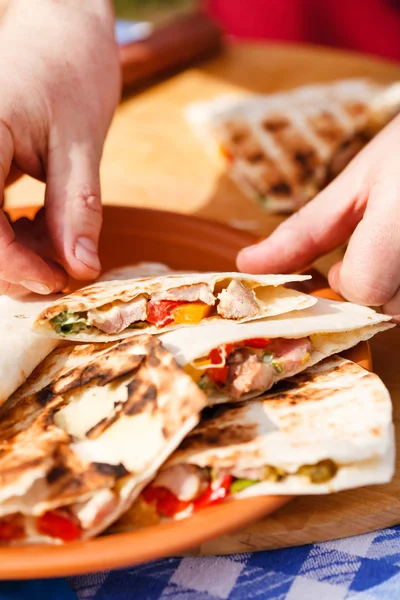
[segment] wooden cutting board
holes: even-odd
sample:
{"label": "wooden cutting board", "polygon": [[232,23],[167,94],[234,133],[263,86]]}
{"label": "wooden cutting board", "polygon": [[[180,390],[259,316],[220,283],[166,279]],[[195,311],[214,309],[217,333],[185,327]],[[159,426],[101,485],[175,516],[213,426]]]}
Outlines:
{"label": "wooden cutting board", "polygon": [[[221,57],[173,78],[124,101],[119,108],[106,144],[102,169],[103,198],[109,203],[160,208],[197,215],[225,222],[260,235],[268,235],[283,218],[262,213],[259,207],[246,199],[220,169],[208,158],[203,149],[187,127],[182,114],[183,107],[190,102],[232,92],[268,92],[308,83],[354,76],[370,76],[382,81],[400,80],[400,67],[395,64],[354,54],[320,48],[260,44],[230,46]],[[327,497],[299,498],[269,517],[243,530],[206,543],[192,552],[204,554],[244,552],[320,541],[362,533],[400,523],[400,465],[395,478],[389,485],[346,492]],[[398,374],[400,355],[400,333],[396,328],[372,340],[374,367],[392,393],[397,436],[400,440],[400,378]],[[41,203],[44,186],[25,178],[7,190],[6,199],[12,206]],[[317,262],[318,268],[324,272],[342,255],[340,250]]]}

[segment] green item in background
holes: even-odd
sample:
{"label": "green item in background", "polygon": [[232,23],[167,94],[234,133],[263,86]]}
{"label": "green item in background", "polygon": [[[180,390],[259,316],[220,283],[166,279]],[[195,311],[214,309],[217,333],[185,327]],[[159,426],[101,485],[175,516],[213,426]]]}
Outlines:
{"label": "green item in background", "polygon": [[198,0],[113,0],[116,16],[118,19],[130,19],[138,21],[149,21],[155,24],[158,24],[184,13],[190,12],[194,9],[199,6]]}

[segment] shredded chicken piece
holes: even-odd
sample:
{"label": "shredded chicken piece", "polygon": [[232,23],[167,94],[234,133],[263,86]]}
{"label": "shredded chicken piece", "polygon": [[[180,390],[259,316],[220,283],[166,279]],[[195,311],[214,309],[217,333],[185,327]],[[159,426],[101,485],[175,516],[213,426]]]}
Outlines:
{"label": "shredded chicken piece", "polygon": [[208,285],[204,283],[197,284],[189,285],[169,289],[162,292],[152,294],[151,300],[154,301],[166,300],[175,301],[186,301],[191,302],[200,301],[210,306],[215,305],[216,299],[210,290]]}
{"label": "shredded chicken piece", "polygon": [[91,325],[95,326],[102,331],[109,334],[119,333],[125,329],[131,324],[138,321],[145,321],[147,317],[147,301],[145,297],[141,296],[130,301],[112,305],[107,309],[92,309],[88,311],[88,319]]}
{"label": "shredded chicken piece", "polygon": [[170,467],[164,471],[160,471],[153,484],[154,487],[163,487],[167,489],[181,501],[192,501],[202,495],[209,485],[210,478],[207,470],[191,464],[178,464]]}
{"label": "shredded chicken piece", "polygon": [[218,295],[219,303],[217,307],[217,311],[220,316],[227,319],[239,319],[256,315],[259,309],[254,291],[249,289],[246,285],[233,279],[226,289],[225,289]]}

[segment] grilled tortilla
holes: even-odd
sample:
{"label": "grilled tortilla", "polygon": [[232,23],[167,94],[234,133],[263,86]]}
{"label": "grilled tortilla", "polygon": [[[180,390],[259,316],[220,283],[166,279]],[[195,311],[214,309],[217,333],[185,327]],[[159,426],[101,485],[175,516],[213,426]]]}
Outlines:
{"label": "grilled tortilla", "polygon": [[308,201],[342,170],[362,147],[385,125],[393,118],[400,108],[400,84],[387,87],[367,80],[351,79],[320,85],[311,85],[295,89],[289,92],[266,95],[222,98],[192,105],[187,109],[187,117],[194,130],[207,147],[227,166],[229,173],[245,194],[271,212],[289,212],[297,209]]}
{"label": "grilled tortilla", "polygon": [[177,272],[166,265],[158,262],[142,262],[115,268],[105,271],[96,281],[110,281],[123,280],[164,275]]}
{"label": "grilled tortilla", "polygon": [[219,323],[212,327],[205,325],[194,328],[172,331],[161,336],[163,345],[172,352],[178,361],[206,393],[210,404],[237,401],[255,397],[265,392],[279,381],[302,371],[329,356],[347,349],[394,325],[389,322],[391,317],[377,313],[372,309],[344,302],[319,299],[315,305],[307,309],[268,319],[239,324]]}
{"label": "grilled tortilla", "polygon": [[26,379],[40,362],[59,344],[61,340],[52,339],[33,332],[31,328],[34,320],[38,314],[49,301],[49,299],[44,300],[39,296],[32,295],[22,300],[13,299],[6,296],[0,296],[0,407],[8,398]]}
{"label": "grilled tortilla", "polygon": [[205,410],[200,424],[190,433],[162,467],[154,481],[143,492],[140,498],[122,520],[126,526],[131,521],[140,526],[140,518],[149,517],[150,508],[159,517],[182,517],[190,514],[195,510],[224,499],[263,495],[326,494],[346,489],[389,482],[394,472],[394,443],[391,400],[388,391],[378,376],[363,369],[356,364],[338,357],[331,357],[291,379],[283,381],[272,391],[260,399],[236,405],[227,405]]}
{"label": "grilled tortilla", "polygon": [[46,307],[35,321],[34,330],[50,336],[79,341],[106,341],[124,338],[143,333],[161,333],[175,328],[205,322],[234,321],[241,322],[306,308],[316,302],[315,298],[283,287],[286,282],[303,281],[311,277],[299,275],[250,275],[238,273],[207,273],[175,274],[161,276],[120,281],[100,282],[77,291]]}
{"label": "grilled tortilla", "polygon": [[57,543],[92,537],[103,530],[126,510],[159,467],[198,421],[198,416],[206,402],[204,394],[178,366],[172,356],[155,336],[141,335],[129,340],[114,343],[70,346],[53,352],[34,372],[28,380],[10,399],[0,414],[0,540],[4,543],[28,543],[34,541]]}

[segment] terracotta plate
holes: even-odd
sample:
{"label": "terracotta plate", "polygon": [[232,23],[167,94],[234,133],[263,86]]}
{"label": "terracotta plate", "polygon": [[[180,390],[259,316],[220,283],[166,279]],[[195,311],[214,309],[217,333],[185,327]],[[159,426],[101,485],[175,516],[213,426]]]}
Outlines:
{"label": "terracotta plate", "polygon": [[[132,532],[108,535],[85,543],[73,543],[58,547],[49,546],[17,547],[0,549],[0,579],[63,576],[126,566],[180,552],[221,534],[236,530],[276,510],[291,499],[286,497],[264,497],[234,501],[206,509],[188,519],[173,523],[165,523]],[[163,262],[174,268],[218,271],[235,269],[235,257],[239,249],[254,242],[254,238],[248,234],[214,223],[187,216],[135,208],[105,207],[104,216],[104,228],[101,240],[100,251],[103,267],[107,269],[144,260]],[[326,279],[313,269],[313,280],[300,286],[302,291],[332,298],[339,299],[327,286]],[[347,353],[347,357],[364,367],[371,369],[371,358],[368,345],[364,342]],[[13,213],[13,218],[23,215],[32,216],[32,209],[22,209]]]}

